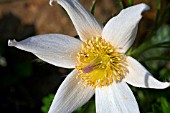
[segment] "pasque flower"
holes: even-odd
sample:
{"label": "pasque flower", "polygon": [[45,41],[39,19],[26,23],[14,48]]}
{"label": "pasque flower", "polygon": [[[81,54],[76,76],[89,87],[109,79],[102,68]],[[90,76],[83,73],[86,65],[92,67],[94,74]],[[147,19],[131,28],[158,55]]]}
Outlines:
{"label": "pasque flower", "polygon": [[138,105],[134,96],[127,83],[133,86],[138,87],[147,88],[164,89],[170,85],[168,82],[161,82],[157,80],[137,61],[133,58],[124,54],[131,46],[135,39],[137,32],[139,20],[142,18],[141,13],[144,11],[149,9],[148,5],[142,3],[125,9],[121,11],[118,15],[109,20],[104,27],[96,20],[94,16],[81,5],[77,0],[51,0],[50,4],[55,1],[59,4],[66,10],[72,21],[81,40],[76,39],[70,36],[58,34],[49,34],[34,36],[26,39],[22,41],[18,42],[14,40],[9,40],[8,45],[30,52],[34,54],[39,58],[47,62],[56,66],[67,68],[75,68],[66,78],[63,82],[59,88],[57,92],[50,108],[49,113],[68,113],[72,112],[76,109],[84,104],[95,94],[96,112],[99,113],[139,113]]}

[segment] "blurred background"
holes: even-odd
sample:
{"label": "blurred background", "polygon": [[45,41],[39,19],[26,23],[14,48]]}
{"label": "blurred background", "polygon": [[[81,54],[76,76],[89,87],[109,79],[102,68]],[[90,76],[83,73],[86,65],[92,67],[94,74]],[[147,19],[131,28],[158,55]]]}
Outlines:
{"label": "blurred background", "polygon": [[[8,39],[22,40],[31,36],[42,34],[55,33],[75,36],[77,35],[74,27],[70,19],[67,14],[58,4],[54,3],[53,8],[48,4],[50,0],[0,0],[0,92],[0,113],[47,113],[50,104],[59,86],[67,75],[71,70],[56,67],[44,62],[39,62],[33,54],[14,48],[7,46]],[[158,80],[165,81],[170,81],[170,0],[96,0],[96,4],[92,5],[94,0],[80,0],[83,5],[89,10],[94,6],[95,6],[94,14],[98,20],[104,24],[112,17],[118,14],[123,8],[143,2],[149,5],[152,9],[142,14],[144,15],[140,23],[137,38],[132,48],[126,54],[131,55],[140,61]],[[162,90],[135,88],[130,86],[138,102],[141,113],[170,113],[170,88]],[[94,96],[87,104],[75,111],[75,113],[95,113]]]}

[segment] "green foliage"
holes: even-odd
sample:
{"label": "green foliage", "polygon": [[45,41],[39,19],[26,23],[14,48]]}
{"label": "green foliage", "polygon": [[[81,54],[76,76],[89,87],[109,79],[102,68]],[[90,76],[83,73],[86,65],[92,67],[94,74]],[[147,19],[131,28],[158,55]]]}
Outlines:
{"label": "green foliage", "polygon": [[95,104],[94,99],[93,101],[92,99],[83,106],[79,108],[75,111],[72,113],[96,113],[95,108]]}
{"label": "green foliage", "polygon": [[42,99],[43,105],[41,108],[41,110],[43,113],[47,113],[49,109],[53,99],[54,99],[54,94],[50,94]]}
{"label": "green foliage", "polygon": [[152,112],[148,112],[151,113],[169,113],[170,111],[170,104],[167,99],[163,97],[159,97],[159,99],[158,97],[156,101],[152,106]]}
{"label": "green foliage", "polygon": [[120,5],[122,9],[124,9],[124,5],[122,1],[123,0],[119,0]]}
{"label": "green foliage", "polygon": [[165,67],[163,68],[159,71],[160,77],[162,79],[167,79],[167,81],[170,75],[170,69],[167,67]]}
{"label": "green foliage", "polygon": [[[95,113],[95,104],[93,100],[90,101],[86,103],[86,104],[79,108],[75,111],[72,113]],[[43,106],[42,105],[41,110],[43,113],[47,113],[54,98],[54,94],[49,94],[49,95],[43,98],[42,100]]]}
{"label": "green foliage", "polygon": [[133,4],[133,0],[128,0],[128,6],[132,6]]}
{"label": "green foliage", "polygon": [[165,65],[164,66],[169,62],[166,61],[170,61],[170,58],[168,53],[170,46],[170,27],[168,25],[165,25],[161,26],[153,37],[147,42],[145,43],[144,41],[145,48],[143,45],[143,51],[139,51],[142,52],[138,55],[142,56],[139,60],[143,62],[145,62],[150,65],[148,66],[153,69],[157,69],[156,70],[160,68],[160,66],[161,66]]}
{"label": "green foliage", "polygon": [[[162,26],[157,30],[159,31],[156,31],[155,35],[150,38],[150,40],[143,42],[139,47],[134,49],[135,50],[130,50],[127,54],[132,56],[136,58],[140,57],[142,54],[147,53],[145,54],[149,53],[150,56],[152,52],[152,55],[156,55],[164,53],[167,49],[168,48],[170,48],[170,27],[168,25],[164,25]],[[160,49],[161,47],[161,51]],[[162,49],[163,47],[163,51]]]}
{"label": "green foliage", "polygon": [[92,5],[90,10],[91,14],[95,15],[94,14],[96,4],[96,0],[93,0]]}

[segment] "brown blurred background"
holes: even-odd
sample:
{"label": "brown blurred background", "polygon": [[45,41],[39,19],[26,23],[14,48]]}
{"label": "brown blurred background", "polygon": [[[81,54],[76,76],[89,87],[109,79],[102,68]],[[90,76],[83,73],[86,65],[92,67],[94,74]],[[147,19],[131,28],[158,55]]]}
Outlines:
{"label": "brown blurred background", "polygon": [[[20,29],[21,26],[26,25],[34,25],[36,32],[36,34],[57,33],[67,34],[72,36],[76,35],[76,32],[73,26],[71,21],[68,16],[60,6],[56,3],[51,7],[48,3],[49,3],[49,0],[0,0],[0,18],[2,19],[7,18],[5,19],[10,18],[10,19],[15,18],[19,20],[21,22],[16,26],[15,30]],[[105,22],[114,15],[118,13],[121,9],[119,2],[119,0],[96,0],[97,2],[95,13],[96,18],[102,22]],[[134,0],[134,4],[143,3],[144,3],[148,4],[151,8],[151,10],[147,12],[145,16],[144,17],[145,19],[149,19],[152,23],[156,15],[156,8],[157,0],[146,0]],[[90,9],[93,0],[80,0],[83,5],[88,9]],[[167,4],[168,0],[163,0],[162,4],[163,6]],[[123,1],[126,6],[128,5],[127,0],[123,0]],[[11,34],[11,39],[16,34],[14,33],[15,34]]]}

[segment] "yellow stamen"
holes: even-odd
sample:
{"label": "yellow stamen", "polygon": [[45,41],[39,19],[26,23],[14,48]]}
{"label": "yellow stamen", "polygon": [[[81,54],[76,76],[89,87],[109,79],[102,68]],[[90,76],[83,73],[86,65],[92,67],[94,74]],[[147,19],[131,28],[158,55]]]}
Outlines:
{"label": "yellow stamen", "polygon": [[115,48],[110,44],[100,37],[98,38],[92,38],[91,40],[84,42],[86,43],[82,45],[82,49],[77,55],[77,64],[76,68],[79,72],[79,73],[76,78],[81,78],[81,80],[79,83],[83,84],[85,87],[90,86],[94,87],[92,88],[107,86],[111,85],[114,81],[116,82],[120,82],[125,76],[128,72],[127,66],[126,57],[123,53],[117,52]]}

